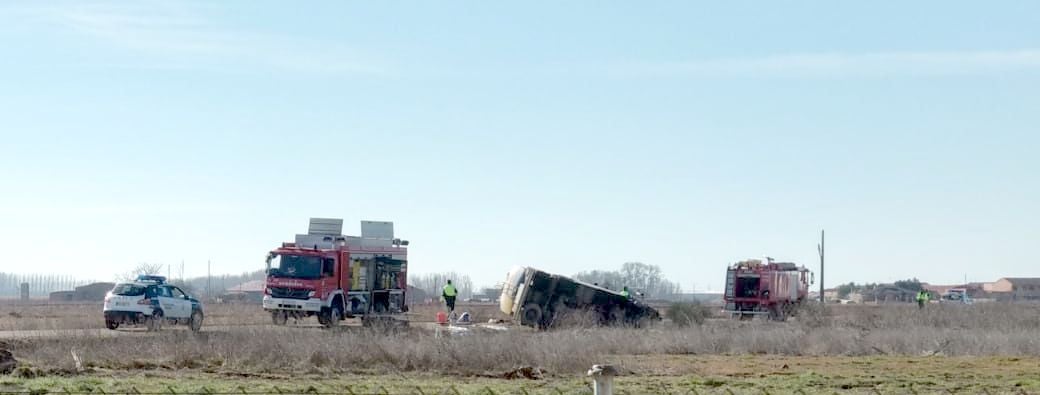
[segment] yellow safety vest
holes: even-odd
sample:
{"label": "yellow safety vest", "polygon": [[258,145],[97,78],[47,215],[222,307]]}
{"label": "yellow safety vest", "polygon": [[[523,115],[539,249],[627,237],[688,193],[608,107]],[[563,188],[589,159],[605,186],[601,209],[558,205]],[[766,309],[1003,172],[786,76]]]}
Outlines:
{"label": "yellow safety vest", "polygon": [[443,295],[446,296],[453,297],[457,295],[457,291],[455,287],[451,284],[448,284],[443,287]]}

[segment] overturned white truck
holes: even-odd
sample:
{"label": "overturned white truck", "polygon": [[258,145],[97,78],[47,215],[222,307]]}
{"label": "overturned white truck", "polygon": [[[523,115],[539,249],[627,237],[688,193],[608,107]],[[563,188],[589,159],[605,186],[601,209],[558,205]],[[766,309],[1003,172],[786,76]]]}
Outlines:
{"label": "overturned white truck", "polygon": [[585,311],[593,313],[600,325],[622,325],[639,326],[649,320],[660,320],[660,315],[656,310],[639,301],[608,289],[528,267],[515,267],[509,272],[500,297],[500,310],[511,317],[516,324],[543,329],[553,327],[565,313]]}

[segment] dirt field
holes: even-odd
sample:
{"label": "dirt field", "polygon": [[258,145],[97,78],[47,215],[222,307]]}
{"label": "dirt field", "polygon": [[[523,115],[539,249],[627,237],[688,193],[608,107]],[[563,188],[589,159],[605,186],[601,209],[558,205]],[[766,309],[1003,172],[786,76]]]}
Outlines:
{"label": "dirt field", "polygon": [[[3,340],[0,345],[21,362],[13,373],[0,377],[0,392],[75,389],[81,392],[214,392],[314,391],[341,393],[494,393],[590,393],[585,371],[593,364],[614,364],[623,372],[617,382],[623,393],[1027,393],[1040,392],[1040,307],[1033,305],[929,306],[923,311],[911,306],[836,306],[828,310],[810,311],[786,323],[711,318],[701,325],[678,327],[667,321],[646,329],[572,327],[542,333],[524,328],[495,330],[472,327],[455,333],[419,321],[432,321],[437,307],[415,308],[413,328],[386,334],[355,327],[326,330],[315,327],[274,327],[262,312],[237,306],[208,306],[207,329],[197,335],[181,329],[159,332],[119,331],[126,336],[106,336],[72,331],[56,336]],[[3,329],[98,327],[98,306],[6,306],[0,307]],[[484,321],[495,316],[492,306],[462,306]],[[217,331],[212,321],[226,325]]]}

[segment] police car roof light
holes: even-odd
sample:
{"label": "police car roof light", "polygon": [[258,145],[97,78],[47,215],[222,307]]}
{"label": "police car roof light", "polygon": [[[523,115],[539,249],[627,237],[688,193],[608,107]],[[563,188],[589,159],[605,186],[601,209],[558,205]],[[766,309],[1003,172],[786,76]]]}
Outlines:
{"label": "police car roof light", "polygon": [[151,275],[146,275],[142,274],[137,277],[137,281],[144,282],[155,282],[161,284],[165,284],[166,280],[165,276]]}

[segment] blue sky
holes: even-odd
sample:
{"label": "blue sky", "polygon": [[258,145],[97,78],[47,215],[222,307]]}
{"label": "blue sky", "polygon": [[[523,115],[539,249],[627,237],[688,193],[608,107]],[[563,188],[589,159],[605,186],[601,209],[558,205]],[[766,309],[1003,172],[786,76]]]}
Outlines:
{"label": "blue sky", "polygon": [[617,267],[628,260],[656,264],[686,288],[720,290],[726,263],[766,255],[816,266],[819,229],[828,229],[828,283],[890,281],[915,276],[934,283],[1040,275],[1030,260],[1040,235],[1039,211],[1040,2],[899,2],[843,4],[832,2],[602,2],[312,3],[304,6],[273,2],[0,2],[0,123],[4,182],[0,184],[0,243],[6,253],[0,271],[61,273],[106,280],[142,261],[185,264],[186,275],[205,275],[207,259],[218,273],[260,269],[265,252],[306,229],[308,216],[344,217],[348,233],[357,233],[359,219],[395,220],[398,235],[411,241],[412,272],[468,272],[478,285],[495,283],[513,265],[530,265],[561,273]]}

